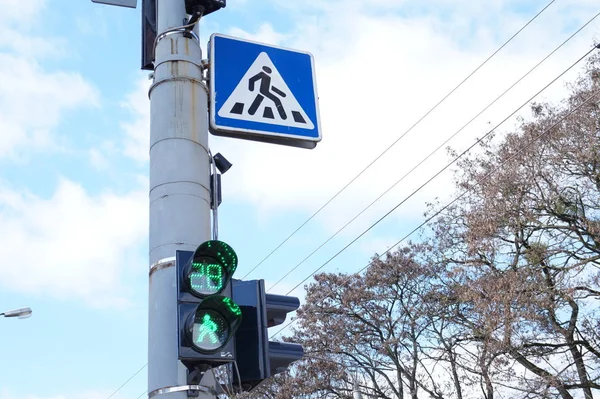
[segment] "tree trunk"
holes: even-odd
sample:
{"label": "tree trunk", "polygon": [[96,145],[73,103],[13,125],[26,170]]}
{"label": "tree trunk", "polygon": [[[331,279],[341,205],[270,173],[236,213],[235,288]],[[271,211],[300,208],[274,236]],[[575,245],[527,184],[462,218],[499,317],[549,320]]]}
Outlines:
{"label": "tree trunk", "polygon": [[574,343],[574,340],[572,336],[567,337],[567,342],[569,346],[569,349],[573,357],[580,381],[583,386],[582,389],[583,390],[585,399],[593,399],[592,391],[590,386],[590,382],[588,377],[586,368],[583,359],[581,352]]}

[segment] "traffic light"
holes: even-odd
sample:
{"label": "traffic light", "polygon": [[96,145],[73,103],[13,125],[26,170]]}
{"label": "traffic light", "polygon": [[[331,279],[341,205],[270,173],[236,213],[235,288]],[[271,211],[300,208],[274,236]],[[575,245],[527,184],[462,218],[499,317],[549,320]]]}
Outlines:
{"label": "traffic light", "polygon": [[237,386],[241,383],[243,390],[248,391],[260,384],[263,380],[286,370],[291,363],[302,358],[304,353],[302,345],[297,344],[268,341],[268,328],[282,324],[285,320],[287,313],[293,312],[299,308],[300,303],[298,297],[266,294],[264,286],[264,280],[257,280],[245,281],[233,280],[233,298],[240,306],[242,313],[242,321],[239,329],[235,337],[237,359],[236,360],[239,370],[239,378],[234,372],[234,385]]}
{"label": "traffic light", "polygon": [[230,281],[237,267],[237,256],[231,247],[222,241],[213,240],[202,243],[195,251],[176,251],[178,307],[178,357],[190,369],[205,369],[209,366],[221,364],[235,360],[235,350],[233,337],[240,324],[242,318],[241,309],[232,299]]}

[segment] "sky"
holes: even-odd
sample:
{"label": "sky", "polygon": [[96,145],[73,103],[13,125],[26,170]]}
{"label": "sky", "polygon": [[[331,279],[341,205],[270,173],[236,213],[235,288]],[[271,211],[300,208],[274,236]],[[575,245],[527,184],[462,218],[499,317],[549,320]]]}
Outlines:
{"label": "sky", "polygon": [[[498,137],[518,126],[517,116],[529,118],[528,102],[535,94],[591,49],[600,38],[600,17],[590,23],[510,91],[461,131],[463,126],[554,49],[600,12],[600,6],[593,0],[554,0],[540,15],[425,118],[421,118],[550,1],[384,0],[326,0],[312,3],[283,0],[230,0],[225,8],[201,20],[201,44],[206,58],[208,37],[214,32],[310,52],[314,55],[323,140],[312,150],[210,136],[212,153],[221,152],[234,165],[223,177],[223,202],[219,209],[219,235],[237,251],[240,263],[236,278],[265,279],[270,293],[285,294],[299,284],[293,294],[303,297],[303,281],[318,269],[329,272],[355,272],[363,268],[375,253],[382,253],[424,221],[425,203],[438,200],[443,204],[453,196],[451,167],[411,197],[412,192],[453,160],[444,149],[448,145],[460,153],[514,112],[496,131]],[[0,260],[0,312],[29,305],[34,310],[31,319],[0,319],[0,399],[105,399],[142,368],[113,398],[135,399],[146,391],[148,260],[148,216],[149,72],[140,70],[140,9],[111,7],[84,0],[0,0]],[[253,270],[273,249],[396,140],[396,144],[278,250]],[[566,94],[565,82],[573,79],[583,65],[579,64],[534,100],[557,102]],[[307,257],[398,180],[391,190],[314,254]],[[330,262],[334,255],[399,203],[403,204]],[[457,135],[414,171],[406,173],[458,131]]]}

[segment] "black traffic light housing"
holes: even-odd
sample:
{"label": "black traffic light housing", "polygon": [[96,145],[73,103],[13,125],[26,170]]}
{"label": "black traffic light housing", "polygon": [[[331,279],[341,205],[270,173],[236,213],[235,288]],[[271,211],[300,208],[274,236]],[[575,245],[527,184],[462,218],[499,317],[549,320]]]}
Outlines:
{"label": "black traffic light housing", "polygon": [[141,53],[141,70],[154,70],[154,44],[157,34],[157,15],[156,0],[142,0],[141,21],[142,34]]}
{"label": "black traffic light housing", "polygon": [[233,299],[240,306],[242,313],[242,322],[235,337],[237,362],[240,378],[234,372],[234,387],[241,384],[243,391],[248,391],[260,384],[263,380],[286,370],[292,362],[301,359],[304,353],[302,346],[298,344],[269,341],[268,336],[268,328],[282,324],[285,320],[287,314],[298,309],[300,304],[297,297],[268,294],[265,291],[264,280],[257,280],[245,281],[233,280]]}
{"label": "black traffic light housing", "polygon": [[203,369],[235,361],[235,344],[234,335],[241,322],[241,310],[232,298],[231,278],[237,266],[237,255],[226,243],[219,241],[207,241],[199,246],[195,251],[176,251],[177,310],[178,346],[178,358],[190,369]]}

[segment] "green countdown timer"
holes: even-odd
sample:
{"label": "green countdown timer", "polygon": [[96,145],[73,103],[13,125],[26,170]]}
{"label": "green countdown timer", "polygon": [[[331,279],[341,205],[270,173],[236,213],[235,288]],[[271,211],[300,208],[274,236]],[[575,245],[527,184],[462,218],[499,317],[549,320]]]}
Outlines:
{"label": "green countdown timer", "polygon": [[217,312],[208,309],[206,310],[199,310],[195,315],[191,333],[192,345],[202,352],[212,352],[217,351],[222,348],[229,338],[229,324],[223,316]]}
{"label": "green countdown timer", "polygon": [[188,276],[189,287],[196,293],[202,296],[212,295],[221,292],[227,282],[227,276],[222,265],[214,262],[206,261],[202,263],[193,262],[191,270]]}
{"label": "green countdown timer", "polygon": [[212,240],[204,243],[199,246],[184,271],[185,279],[190,292],[197,297],[202,298],[217,294],[224,290],[227,284],[237,267],[237,256],[231,247],[222,241]]}

